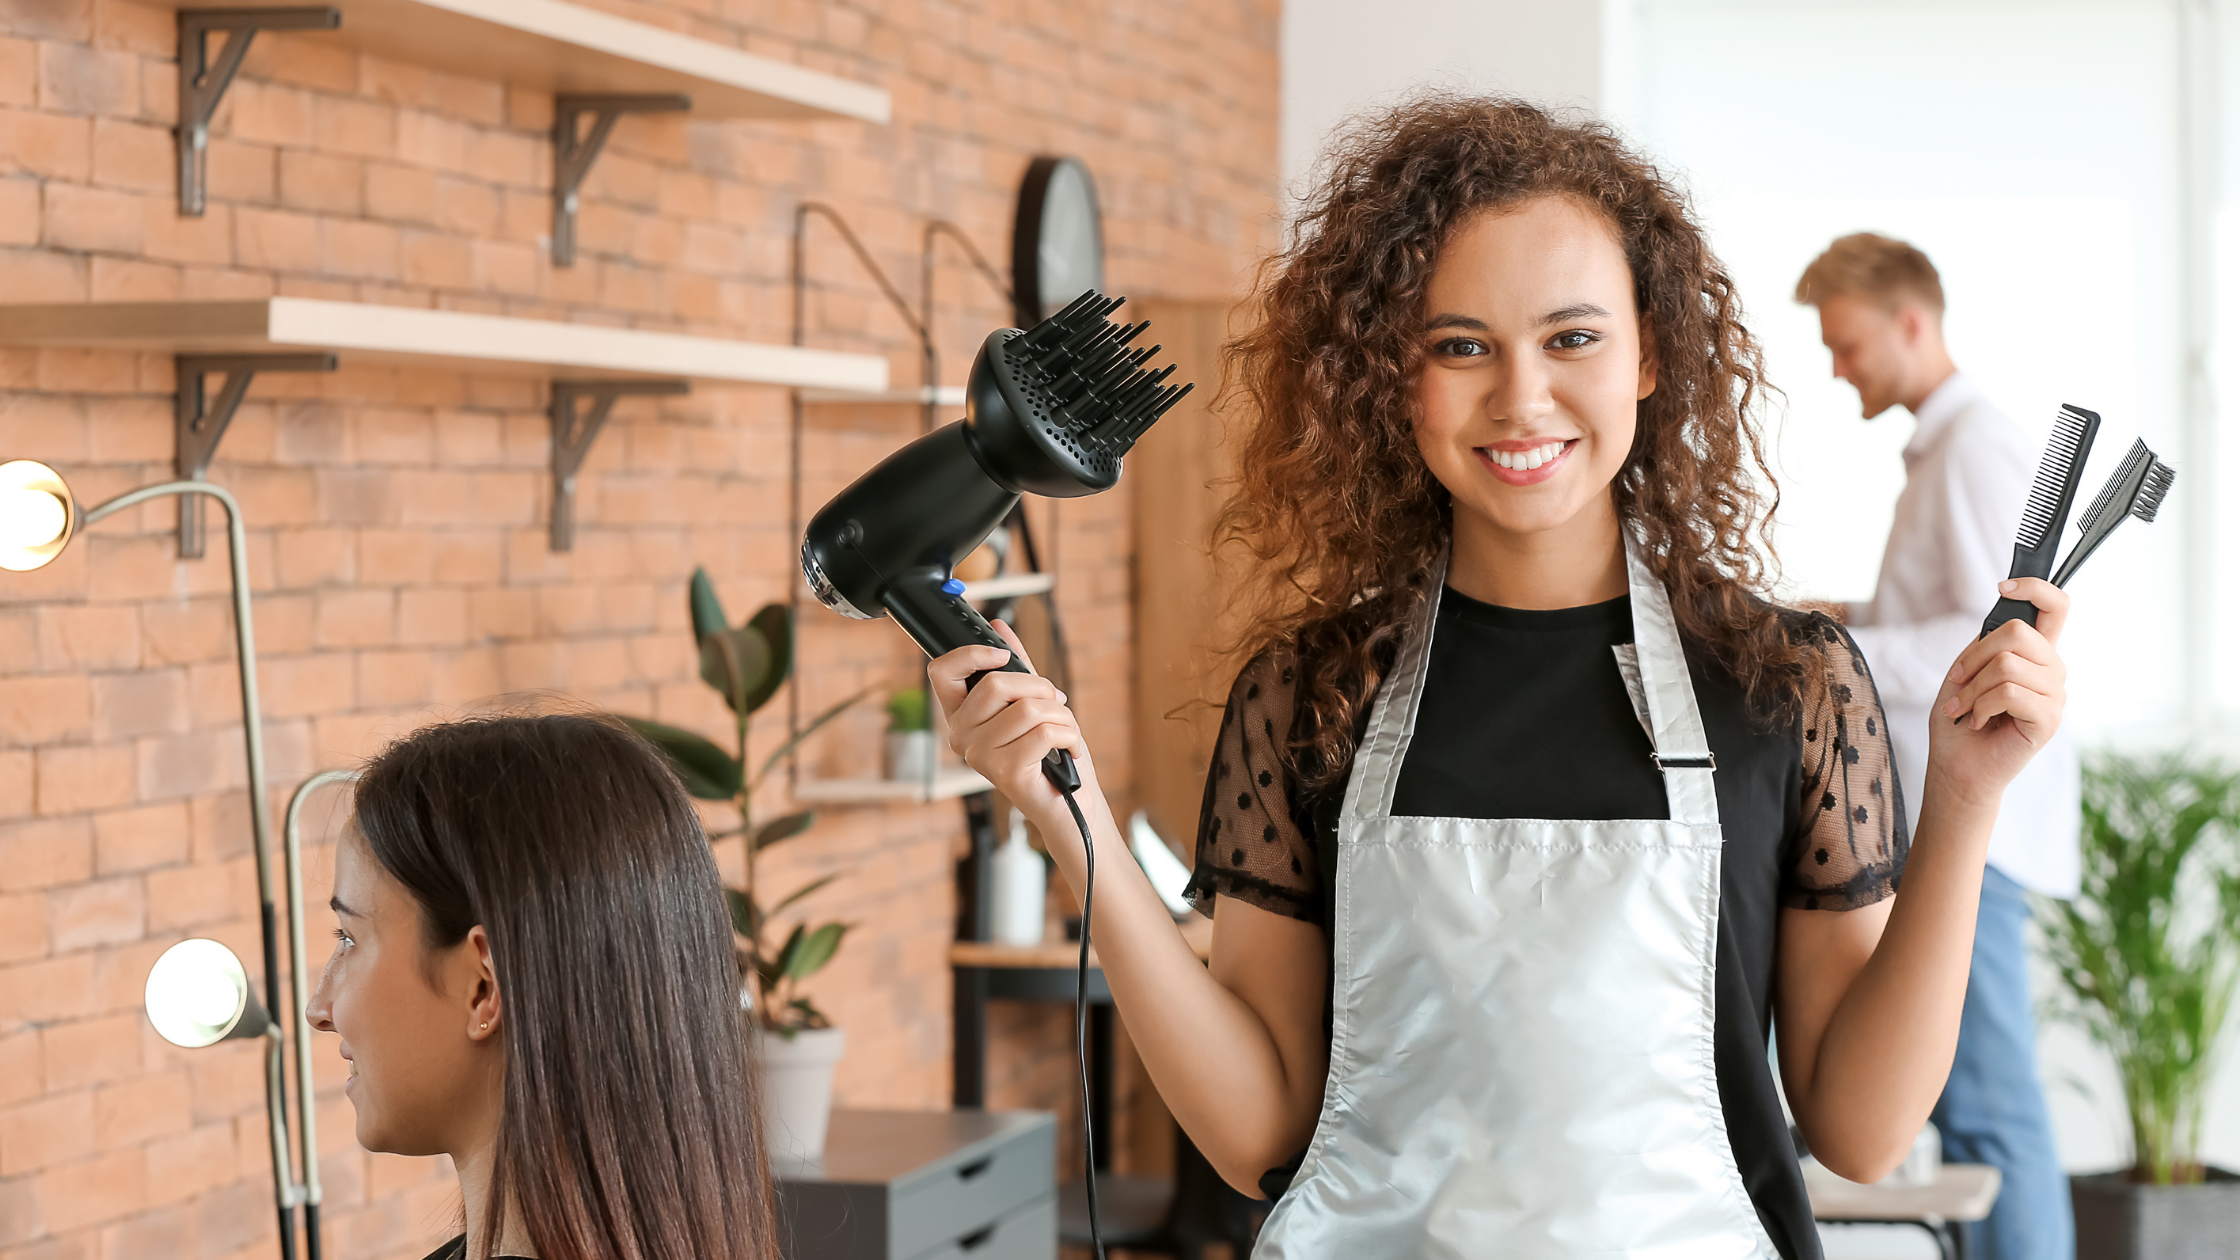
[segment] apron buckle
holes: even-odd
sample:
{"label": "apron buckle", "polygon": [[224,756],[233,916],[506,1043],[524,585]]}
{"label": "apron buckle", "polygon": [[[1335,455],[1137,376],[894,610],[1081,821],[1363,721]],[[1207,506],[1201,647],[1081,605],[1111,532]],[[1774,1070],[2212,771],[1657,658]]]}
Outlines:
{"label": "apron buckle", "polygon": [[1701,756],[1660,757],[1656,752],[1652,751],[1650,757],[1660,770],[1681,769],[1705,769],[1716,770],[1716,758],[1714,753],[1708,752]]}

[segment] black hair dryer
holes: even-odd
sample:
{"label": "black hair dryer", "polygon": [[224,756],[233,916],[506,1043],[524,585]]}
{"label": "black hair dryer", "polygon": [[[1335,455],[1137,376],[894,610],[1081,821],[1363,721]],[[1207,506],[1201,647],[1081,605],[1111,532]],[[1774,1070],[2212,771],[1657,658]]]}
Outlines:
{"label": "black hair dryer", "polygon": [[[1032,330],[1001,329],[988,336],[970,372],[966,417],[913,441],[864,474],[810,519],[800,557],[808,585],[828,608],[862,620],[889,613],[931,658],[971,644],[1009,648],[971,604],[951,571],[1005,519],[1024,492],[1062,498],[1094,494],[1116,484],[1125,452],[1191,385],[1166,386],[1174,366],[1153,372],[1142,367],[1161,347],[1129,348],[1149,324],[1117,325],[1107,317],[1125,301],[1091,291]],[[1080,782],[1070,754],[1060,748],[1044,759],[1044,774],[1061,790],[1071,792]],[[1015,654],[1003,669],[1028,672]]]}

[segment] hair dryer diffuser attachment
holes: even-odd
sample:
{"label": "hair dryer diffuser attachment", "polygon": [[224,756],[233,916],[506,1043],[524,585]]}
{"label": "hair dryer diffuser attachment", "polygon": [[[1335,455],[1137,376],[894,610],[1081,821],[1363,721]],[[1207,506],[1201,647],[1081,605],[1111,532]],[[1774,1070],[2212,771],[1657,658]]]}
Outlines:
{"label": "hair dryer diffuser attachment", "polygon": [[847,616],[869,619],[893,611],[929,655],[939,655],[966,642],[1001,642],[993,637],[927,636],[931,601],[963,603],[957,592],[939,593],[955,565],[1003,521],[1024,491],[1051,497],[1080,497],[1114,485],[1126,450],[1191,387],[1164,385],[1174,366],[1155,373],[1140,366],[1160,348],[1128,349],[1128,343],[1149,325],[1116,326],[1105,317],[1125,300],[1090,292],[1029,332],[1002,329],[989,337],[972,370],[967,418],[920,437],[866,472],[810,519],[802,544],[803,572],[821,603]]}
{"label": "hair dryer diffuser attachment", "polygon": [[1108,318],[1126,299],[1110,298],[1091,290],[1029,332],[1002,328],[989,336],[975,362],[968,388],[968,420],[993,475],[1015,490],[1053,497],[1077,497],[1109,489],[1120,476],[1122,457],[1149,427],[1193,387],[1163,384],[1176,370],[1174,364],[1155,372],[1142,368],[1162,347],[1129,348],[1149,324],[1117,325]]}

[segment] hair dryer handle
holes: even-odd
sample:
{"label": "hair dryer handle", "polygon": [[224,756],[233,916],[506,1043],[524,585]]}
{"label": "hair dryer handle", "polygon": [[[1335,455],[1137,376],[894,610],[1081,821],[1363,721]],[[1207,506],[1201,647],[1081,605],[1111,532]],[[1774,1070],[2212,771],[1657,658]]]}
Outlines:
{"label": "hair dryer handle", "polygon": [[[966,646],[985,645],[1011,651],[1009,646],[964,598],[964,585],[930,568],[922,572],[906,574],[888,583],[882,592],[882,605],[931,658]],[[1069,751],[1055,748],[1042,760],[1044,774],[1061,792],[1077,791],[1082,781]],[[1002,671],[1032,673],[1014,652]],[[980,671],[967,678],[968,691],[990,671]]]}

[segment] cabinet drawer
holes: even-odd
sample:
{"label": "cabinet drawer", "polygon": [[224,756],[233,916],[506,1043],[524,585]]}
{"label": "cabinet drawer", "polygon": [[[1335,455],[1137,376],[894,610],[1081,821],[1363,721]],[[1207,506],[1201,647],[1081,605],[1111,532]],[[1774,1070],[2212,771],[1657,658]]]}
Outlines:
{"label": "cabinet drawer", "polygon": [[891,1255],[912,1256],[990,1227],[1023,1205],[1053,1193],[1055,1177],[1055,1126],[1044,1124],[1017,1134],[1010,1139],[924,1169],[893,1185],[889,1220]]}
{"label": "cabinet drawer", "polygon": [[1046,1196],[1016,1208],[999,1219],[966,1234],[938,1245],[912,1260],[1053,1260],[1057,1253],[1057,1211],[1055,1195]]}

